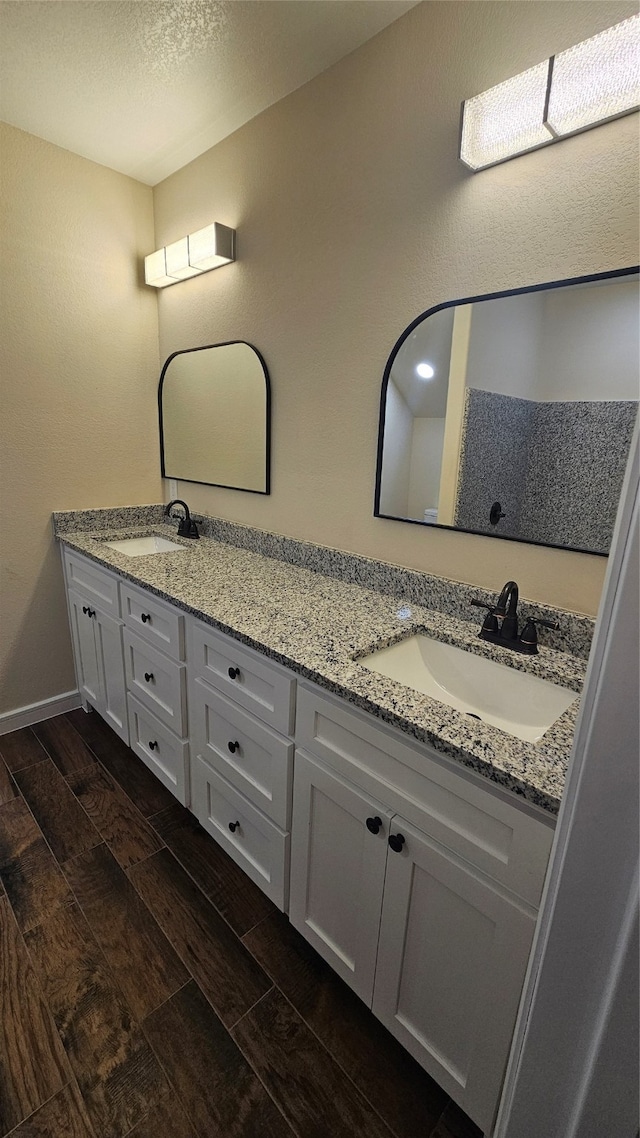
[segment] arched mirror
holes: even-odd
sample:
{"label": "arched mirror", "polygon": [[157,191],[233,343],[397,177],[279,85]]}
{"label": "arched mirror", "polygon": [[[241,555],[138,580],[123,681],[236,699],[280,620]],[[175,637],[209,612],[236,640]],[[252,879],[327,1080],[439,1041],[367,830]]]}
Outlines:
{"label": "arched mirror", "polygon": [[247,343],[236,341],[176,352],[169,356],[162,370],[159,386],[161,469],[163,477],[226,487],[264,494],[270,493],[270,384],[266,365],[257,350]]}
{"label": "arched mirror", "polygon": [[374,512],[376,516],[600,554],[608,553],[626,462],[637,413],[639,376],[638,269],[634,268],[445,303],[422,314],[407,327],[393,349],[385,370],[382,387]]}

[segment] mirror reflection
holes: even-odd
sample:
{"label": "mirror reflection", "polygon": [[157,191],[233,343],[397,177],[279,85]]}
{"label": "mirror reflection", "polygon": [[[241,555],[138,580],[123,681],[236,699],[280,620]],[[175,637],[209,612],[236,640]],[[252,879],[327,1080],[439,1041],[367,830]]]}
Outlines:
{"label": "mirror reflection", "polygon": [[385,370],[382,391],[375,510],[377,516],[604,554],[608,552],[638,405],[639,350],[637,269],[450,303],[423,314],[406,329],[394,349]]}
{"label": "mirror reflection", "polygon": [[161,463],[163,477],[239,489],[264,494],[269,494],[270,436],[270,385],[266,366],[260,354],[249,344],[239,341],[176,352],[170,356],[163,367],[159,388]]}

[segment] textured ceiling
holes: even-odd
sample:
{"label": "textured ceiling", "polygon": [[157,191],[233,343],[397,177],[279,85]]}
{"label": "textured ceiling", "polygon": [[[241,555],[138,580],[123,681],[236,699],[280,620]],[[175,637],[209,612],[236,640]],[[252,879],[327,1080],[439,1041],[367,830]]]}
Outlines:
{"label": "textured ceiling", "polygon": [[361,45],[414,5],[414,0],[103,0],[1,0],[0,5],[0,119],[83,156],[154,185],[217,143],[250,119]]}

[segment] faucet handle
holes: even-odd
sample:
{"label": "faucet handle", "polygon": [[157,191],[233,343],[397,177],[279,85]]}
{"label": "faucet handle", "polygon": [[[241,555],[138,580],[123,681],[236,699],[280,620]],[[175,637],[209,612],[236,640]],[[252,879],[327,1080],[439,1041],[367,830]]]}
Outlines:
{"label": "faucet handle", "polygon": [[484,632],[496,633],[499,629],[497,618],[492,606],[477,599],[472,599],[470,603],[473,606],[485,608],[487,609],[487,614],[483,621],[482,630]]}
{"label": "faucet handle", "polygon": [[540,618],[536,619],[528,618],[522,630],[520,638],[520,643],[523,651],[529,654],[537,654],[538,649],[537,626],[543,626],[557,631],[560,627],[559,623]]}

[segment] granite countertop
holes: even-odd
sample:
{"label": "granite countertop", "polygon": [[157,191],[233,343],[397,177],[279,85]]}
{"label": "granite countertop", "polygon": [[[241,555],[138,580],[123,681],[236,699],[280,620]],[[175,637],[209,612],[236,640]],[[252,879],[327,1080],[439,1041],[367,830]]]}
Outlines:
{"label": "granite countertop", "polygon": [[[182,541],[164,524],[106,530],[57,532],[60,541],[262,653],[430,747],[555,815],[563,789],[585,669],[585,659],[541,646],[538,657],[525,657],[478,640],[479,617],[471,622],[345,581],[204,536],[197,542]],[[377,647],[420,632],[576,690],[576,700],[537,744],[527,743],[363,667],[356,659]],[[153,533],[172,538],[186,549],[134,558],[107,548],[106,541]]]}

